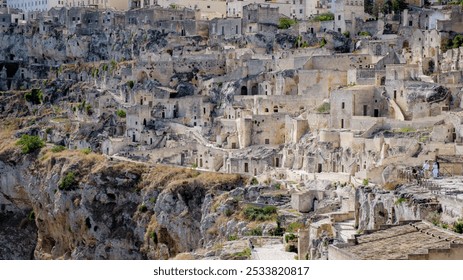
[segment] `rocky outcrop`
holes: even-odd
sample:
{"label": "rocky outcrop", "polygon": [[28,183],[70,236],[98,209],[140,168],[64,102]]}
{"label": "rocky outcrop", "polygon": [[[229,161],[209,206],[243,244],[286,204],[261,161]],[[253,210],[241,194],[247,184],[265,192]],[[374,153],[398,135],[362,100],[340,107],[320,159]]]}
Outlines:
{"label": "rocky outcrop", "polygon": [[[92,154],[87,155],[79,151],[66,151],[54,153],[47,149],[35,154],[22,156],[14,149],[3,152],[0,163],[0,174],[1,190],[0,203],[2,207],[0,213],[2,258],[13,259],[164,259],[173,257],[179,253],[192,251],[202,247],[208,239],[214,243],[224,236],[213,233],[211,227],[217,227],[215,218],[224,214],[216,209],[220,203],[216,199],[222,194],[244,185],[243,177],[237,175],[203,174],[196,171],[170,167],[149,167],[136,164],[109,161],[100,155]],[[63,178],[72,173],[72,183],[63,185]],[[5,158],[18,156],[18,162],[15,166]]]}
{"label": "rocky outcrop", "polygon": [[356,225],[360,231],[364,230],[379,229],[381,225],[390,224],[397,224],[401,221],[414,220],[421,220],[426,219],[431,212],[440,212],[440,205],[430,193],[424,192],[417,187],[407,186],[400,186],[394,191],[387,191],[378,187],[373,188],[369,187],[360,187],[356,190],[355,205],[355,209]]}

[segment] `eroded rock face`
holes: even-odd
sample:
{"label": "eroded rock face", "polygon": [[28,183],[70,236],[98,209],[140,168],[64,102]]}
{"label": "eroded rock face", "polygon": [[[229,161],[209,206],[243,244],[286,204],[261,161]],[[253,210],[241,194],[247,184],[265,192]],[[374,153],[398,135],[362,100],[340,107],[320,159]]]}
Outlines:
{"label": "eroded rock face", "polygon": [[[224,236],[210,230],[218,227],[215,219],[223,214],[223,209],[217,210],[217,198],[222,194],[243,186],[243,179],[237,175],[204,175],[194,171],[177,168],[152,168],[130,163],[111,162],[96,154],[86,155],[78,151],[65,151],[57,154],[49,152],[26,156],[14,166],[4,161],[8,156],[2,155],[0,179],[2,195],[0,199],[0,229],[1,259],[164,259],[171,258],[180,253],[193,251],[204,246],[209,241],[211,245]],[[75,183],[64,187],[61,183],[63,177],[71,172],[75,175]]]}
{"label": "eroded rock face", "polygon": [[0,259],[5,260],[27,260],[34,259],[34,252],[37,240],[37,228],[33,219],[33,215],[25,211],[15,212],[1,210],[0,215],[0,235],[2,239],[0,242]]}
{"label": "eroded rock face", "polygon": [[393,191],[388,191],[379,188],[361,187],[356,190],[356,195],[355,199],[356,203],[355,210],[356,214],[356,224],[359,230],[364,230],[379,229],[381,225],[388,224],[396,224],[401,221],[414,220],[421,220],[426,219],[430,212],[440,212],[440,206],[434,198],[430,195],[416,190],[407,189],[409,186],[402,186]]}

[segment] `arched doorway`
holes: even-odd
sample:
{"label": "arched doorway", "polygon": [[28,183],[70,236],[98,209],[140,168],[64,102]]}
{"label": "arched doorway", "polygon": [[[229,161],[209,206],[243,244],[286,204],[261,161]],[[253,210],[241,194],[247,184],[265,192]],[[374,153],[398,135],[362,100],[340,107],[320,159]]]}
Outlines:
{"label": "arched doorway", "polygon": [[258,90],[257,85],[253,85],[251,90],[251,94],[254,95],[258,95]]}
{"label": "arched doorway", "polygon": [[247,87],[246,86],[242,86],[241,89],[241,95],[247,95]]}

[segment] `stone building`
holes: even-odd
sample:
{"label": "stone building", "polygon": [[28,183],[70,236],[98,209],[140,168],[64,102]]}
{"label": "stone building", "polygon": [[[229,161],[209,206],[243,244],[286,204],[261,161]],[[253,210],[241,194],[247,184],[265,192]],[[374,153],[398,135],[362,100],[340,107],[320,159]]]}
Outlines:
{"label": "stone building", "polygon": [[64,7],[65,5],[65,1],[67,0],[49,0],[45,1],[25,0],[8,0],[7,3],[8,7],[20,9],[25,12],[43,11],[47,11],[52,8],[55,7]]}
{"label": "stone building", "polygon": [[207,20],[211,20],[215,18],[226,18],[226,4],[227,6],[226,0],[191,0],[187,1],[179,0],[157,0],[156,4],[162,7],[169,8],[167,7],[186,8],[198,11],[199,15],[198,19]]}
{"label": "stone building", "polygon": [[387,106],[384,97],[381,95],[382,91],[373,86],[362,86],[358,85],[356,86],[348,87],[332,91],[330,99],[330,103],[331,127],[337,129],[345,129],[358,130],[362,125],[357,124],[363,119],[370,117],[377,118],[387,116]]}
{"label": "stone building", "polygon": [[226,37],[241,36],[242,32],[241,19],[228,18],[222,19],[215,18],[210,21],[209,22],[209,35],[210,37],[215,36],[222,36]]}
{"label": "stone building", "polygon": [[242,28],[243,32],[247,33],[268,32],[273,32],[277,30],[279,19],[279,8],[274,8],[269,5],[265,4],[250,4],[243,7]]}
{"label": "stone building", "polygon": [[74,7],[91,6],[103,9],[107,9],[112,8],[110,9],[124,10],[128,10],[129,6],[129,1],[131,0],[64,0],[65,4],[65,7]]}
{"label": "stone building", "polygon": [[175,21],[190,20],[195,19],[195,11],[186,8],[178,9],[168,8],[164,8],[157,6],[148,7],[141,9],[131,10],[127,11],[126,16],[126,23],[136,25],[144,24],[153,25],[160,21]]}

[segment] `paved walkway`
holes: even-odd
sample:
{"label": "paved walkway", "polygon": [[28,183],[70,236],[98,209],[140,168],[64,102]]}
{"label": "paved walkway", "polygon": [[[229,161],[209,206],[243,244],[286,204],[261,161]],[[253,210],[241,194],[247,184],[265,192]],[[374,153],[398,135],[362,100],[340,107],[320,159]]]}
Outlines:
{"label": "paved walkway", "polygon": [[265,244],[261,247],[257,247],[257,245],[252,252],[251,259],[256,260],[295,260],[295,256],[297,256],[297,254],[289,252],[286,252],[282,243],[278,243],[280,244]]}

